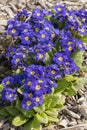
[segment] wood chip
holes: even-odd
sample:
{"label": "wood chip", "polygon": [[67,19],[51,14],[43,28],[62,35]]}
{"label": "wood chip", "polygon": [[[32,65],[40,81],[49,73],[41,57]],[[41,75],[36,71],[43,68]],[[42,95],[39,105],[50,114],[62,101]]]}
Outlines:
{"label": "wood chip", "polygon": [[64,109],[66,113],[76,119],[80,119],[80,116],[72,111],[71,111],[66,108]]}

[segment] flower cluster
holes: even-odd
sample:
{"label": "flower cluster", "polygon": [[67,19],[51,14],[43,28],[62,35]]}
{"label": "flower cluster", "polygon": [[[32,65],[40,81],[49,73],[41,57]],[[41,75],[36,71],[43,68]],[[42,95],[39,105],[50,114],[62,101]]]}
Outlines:
{"label": "flower cluster", "polygon": [[[8,24],[6,29],[7,31],[7,35],[11,36],[14,42],[14,46],[9,47],[9,48],[4,56],[8,59],[8,62],[13,66],[11,67],[15,70],[19,68],[21,70],[20,73],[16,74],[13,73],[11,77],[5,77],[2,81],[2,83],[5,87],[2,92],[2,100],[4,101],[8,101],[12,103],[15,100],[20,100],[23,108],[28,110],[33,108],[44,103],[44,96],[47,94],[52,92],[53,88],[57,87],[58,86],[57,81],[58,79],[63,77],[68,74],[74,74],[74,73],[79,71],[79,69],[72,58],[71,57],[72,53],[76,50],[85,50],[85,46],[81,40],[79,40],[77,36],[83,36],[87,34],[87,15],[86,17],[87,11],[82,10],[74,11],[72,11],[68,10],[65,5],[56,5],[52,11],[49,11],[41,9],[34,9],[31,13],[26,10],[22,10],[22,12],[18,12],[14,19],[8,21]],[[22,93],[20,97],[18,91],[19,87],[22,91]],[[50,60],[49,64],[47,64],[48,60]]]}

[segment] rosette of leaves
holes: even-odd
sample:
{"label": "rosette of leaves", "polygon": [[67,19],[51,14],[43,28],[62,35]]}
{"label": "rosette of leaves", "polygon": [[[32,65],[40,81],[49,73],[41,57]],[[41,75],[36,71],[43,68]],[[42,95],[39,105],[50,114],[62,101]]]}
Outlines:
{"label": "rosette of leaves", "polygon": [[[67,9],[65,5],[56,5],[52,11],[50,11],[39,9],[35,9],[31,14],[26,10],[21,11],[23,12],[18,12],[14,19],[9,21],[6,29],[7,33],[8,41],[12,44],[7,50],[4,56],[8,61],[11,67],[11,72],[7,73],[8,77],[4,78],[0,86],[0,116],[8,117],[14,126],[19,126],[23,125],[25,130],[40,130],[42,125],[43,124],[48,125],[52,122],[58,122],[58,113],[63,107],[65,100],[66,96],[72,96],[76,95],[81,85],[81,88],[85,82],[86,84],[86,78],[80,78],[75,75],[79,75],[79,71],[82,69],[86,71],[85,67],[82,66],[83,58],[83,54],[85,50],[85,45],[82,43],[85,42],[86,44],[86,39],[87,29],[85,28],[87,19],[85,15],[85,10],[71,11]],[[35,99],[31,98],[33,93],[34,98]],[[32,92],[27,94],[27,91]],[[41,103],[39,101],[41,97]],[[39,82],[39,85],[36,83]],[[84,19],[83,21],[83,17],[85,17]],[[28,99],[27,101],[26,96]]]}

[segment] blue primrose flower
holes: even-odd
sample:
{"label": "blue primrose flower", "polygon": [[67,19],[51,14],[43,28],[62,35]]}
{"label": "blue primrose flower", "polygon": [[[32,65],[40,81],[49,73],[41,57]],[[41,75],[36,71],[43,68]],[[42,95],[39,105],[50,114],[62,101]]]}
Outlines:
{"label": "blue primrose flower", "polygon": [[35,105],[33,97],[32,99],[30,98],[25,98],[23,99],[21,104],[22,104],[23,109],[28,110],[33,109]]}
{"label": "blue primrose flower", "polygon": [[15,84],[15,78],[13,77],[7,76],[9,77],[7,77],[2,80],[2,84],[6,87],[7,87],[11,86]]}
{"label": "blue primrose flower", "polygon": [[44,61],[46,57],[46,55],[45,51],[44,51],[40,49],[36,54],[35,52],[35,57],[37,61]]}
{"label": "blue primrose flower", "polygon": [[34,9],[32,13],[32,14],[31,18],[36,21],[42,20],[43,19],[45,15],[43,10],[39,9]]}
{"label": "blue primrose flower", "polygon": [[17,99],[17,89],[16,88],[14,89],[8,88],[4,88],[2,92],[2,100],[6,100],[12,102]]}

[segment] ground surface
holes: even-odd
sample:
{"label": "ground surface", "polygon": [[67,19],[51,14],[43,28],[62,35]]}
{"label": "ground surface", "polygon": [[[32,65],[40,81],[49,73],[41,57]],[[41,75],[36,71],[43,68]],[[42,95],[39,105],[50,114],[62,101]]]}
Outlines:
{"label": "ground surface", "polygon": [[[53,124],[48,127],[44,127],[43,130],[87,130],[87,85],[85,85],[85,87],[81,90],[79,92],[75,97],[69,98],[67,97],[64,109],[60,112],[59,117],[60,120],[58,124]],[[26,8],[31,11],[33,9],[36,7],[43,8],[51,8],[57,3],[64,3],[68,5],[68,8],[72,9],[85,8],[87,9],[87,0],[0,0],[0,33],[1,35],[4,31],[5,33],[5,27],[7,23],[7,20],[13,18],[16,12],[21,9]],[[1,119],[0,120],[0,130],[23,130],[23,128],[22,127],[18,128],[13,127],[8,121],[8,119],[3,119],[5,118]],[[84,54],[84,64],[87,65],[87,48]],[[87,73],[83,72],[82,74],[87,77]]]}

